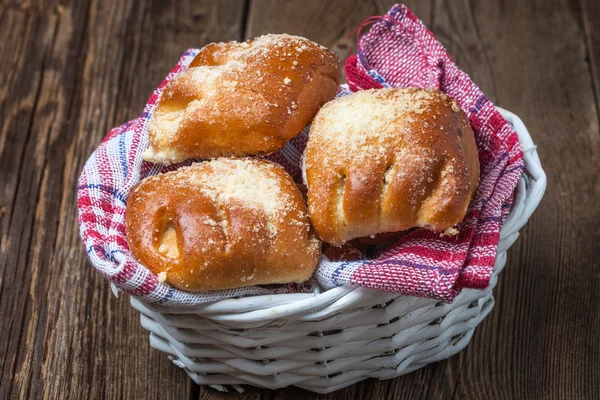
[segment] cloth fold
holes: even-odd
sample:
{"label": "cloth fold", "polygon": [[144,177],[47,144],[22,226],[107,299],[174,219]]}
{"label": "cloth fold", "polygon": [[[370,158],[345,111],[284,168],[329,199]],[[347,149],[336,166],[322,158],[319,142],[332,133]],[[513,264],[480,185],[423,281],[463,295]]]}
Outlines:
{"label": "cloth fold", "polygon": [[[514,190],[523,170],[523,155],[516,133],[466,74],[458,69],[442,46],[416,16],[403,5],[397,5],[375,23],[367,34],[360,38],[357,55],[351,57],[344,63],[348,85],[341,86],[337,96],[343,96],[357,90],[386,87],[436,87],[454,98],[468,116],[475,133],[480,158],[481,174],[479,189],[465,219],[457,227],[460,233],[452,237],[443,237],[423,229],[414,231],[386,249],[376,259],[348,262],[333,262],[323,258],[315,274],[316,279],[323,289],[343,285],[356,285],[449,302],[464,288],[487,288],[492,273],[501,226],[510,210]],[[125,234],[125,212],[128,192],[134,184],[145,177],[175,169],[192,161],[173,166],[153,165],[142,160],[142,153],[148,145],[147,122],[165,85],[174,75],[188,66],[199,50],[191,49],[184,53],[179,62],[152,95],[140,117],[110,131],[86,163],[78,183],[78,202],[80,233],[90,261],[105,277],[119,288],[146,301],[175,305],[191,305],[239,296],[302,292],[314,290],[314,280],[304,284],[258,286],[211,292],[191,293],[178,290],[158,281],[157,277],[134,259],[129,251]],[[308,136],[308,126],[300,135],[288,142],[283,150],[266,157],[283,165],[297,182],[301,181],[301,158]]]}

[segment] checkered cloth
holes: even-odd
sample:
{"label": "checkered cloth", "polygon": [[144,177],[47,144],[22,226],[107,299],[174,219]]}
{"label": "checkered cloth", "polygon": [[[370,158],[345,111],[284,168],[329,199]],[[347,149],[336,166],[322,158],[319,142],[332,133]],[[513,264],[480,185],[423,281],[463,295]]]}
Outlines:
{"label": "checkered cloth", "polygon": [[[459,235],[442,237],[426,230],[416,230],[382,252],[376,259],[348,262],[332,262],[323,257],[315,275],[320,287],[327,288],[348,284],[356,285],[449,302],[464,288],[486,288],[492,273],[501,226],[510,210],[514,190],[523,169],[523,157],[516,133],[465,73],[459,70],[433,35],[406,7],[400,5],[392,8],[386,16],[378,17],[370,32],[360,38],[358,54],[349,58],[345,65],[348,84],[339,88],[338,97],[362,89],[386,87],[436,87],[455,99],[468,116],[476,135],[481,171],[479,188],[464,220],[457,227]],[[190,293],[175,289],[164,283],[132,257],[126,241],[124,220],[128,192],[140,179],[177,168],[190,162],[172,166],[154,165],[143,161],[141,155],[148,144],[146,125],[164,85],[176,74],[187,67],[199,50],[194,49],[186,51],[177,65],[150,98],[140,117],[110,131],[85,165],[78,183],[78,201],[80,232],[91,263],[117,288],[148,301],[174,305],[190,305],[237,296],[310,291],[315,281],[302,285],[255,286],[216,292]],[[283,165],[297,182],[301,180],[301,158],[308,136],[308,127],[280,151],[267,157]]]}

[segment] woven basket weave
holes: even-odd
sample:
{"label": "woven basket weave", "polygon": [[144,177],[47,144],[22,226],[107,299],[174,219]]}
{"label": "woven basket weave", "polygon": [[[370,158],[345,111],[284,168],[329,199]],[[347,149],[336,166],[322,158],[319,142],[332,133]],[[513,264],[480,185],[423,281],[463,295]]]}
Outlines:
{"label": "woven basket weave", "polygon": [[185,370],[197,384],[223,389],[223,385],[249,384],[260,387],[275,389],[293,385],[319,393],[326,393],[340,389],[367,378],[389,379],[408,373],[433,362],[448,358],[463,349],[469,342],[476,326],[485,318],[494,305],[492,291],[497,281],[497,276],[506,263],[506,251],[517,239],[519,230],[527,221],[541,200],[546,186],[546,178],[530,135],[520,119],[510,112],[500,109],[501,113],[515,128],[525,153],[525,172],[517,187],[513,208],[502,229],[494,273],[488,288],[484,290],[463,290],[450,305],[433,300],[406,296],[359,287],[341,286],[322,293],[285,294],[224,300],[186,309],[144,303],[134,297],[130,298],[132,306],[141,312],[141,325],[150,332],[150,342],[153,347],[169,354],[174,363]]}

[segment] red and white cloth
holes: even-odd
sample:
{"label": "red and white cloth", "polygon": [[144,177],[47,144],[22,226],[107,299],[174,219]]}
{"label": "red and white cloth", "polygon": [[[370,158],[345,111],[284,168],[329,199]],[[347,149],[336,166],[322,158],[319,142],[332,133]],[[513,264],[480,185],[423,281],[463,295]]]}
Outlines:
{"label": "red and white cloth", "polygon": [[[341,86],[338,97],[357,90],[387,86],[400,87],[436,87],[454,98],[469,118],[476,135],[481,171],[479,188],[464,220],[457,227],[459,235],[442,237],[426,230],[416,230],[382,252],[377,259],[348,262],[332,262],[323,257],[315,275],[321,287],[328,288],[345,284],[356,285],[449,302],[464,288],[486,288],[491,278],[501,227],[511,208],[514,190],[523,170],[523,153],[516,134],[491,103],[465,73],[458,69],[443,47],[413,13],[404,6],[397,5],[375,23],[369,33],[360,38],[358,54],[349,58],[345,64],[348,86]],[[186,68],[197,53],[197,48],[185,52],[177,65],[150,98],[140,117],[110,131],[85,165],[78,183],[78,201],[80,232],[90,261],[116,287],[147,301],[175,305],[191,305],[230,297],[310,291],[312,282],[302,285],[255,286],[214,292],[192,293],[178,290],[158,281],[157,277],[134,259],[129,251],[125,234],[125,212],[128,192],[134,184],[145,177],[175,169],[183,164],[168,167],[143,162],[141,155],[148,144],[146,125],[164,86],[176,73]],[[299,136],[289,142],[282,151],[266,157],[283,165],[297,181],[301,180],[300,161],[308,136],[307,128]]]}

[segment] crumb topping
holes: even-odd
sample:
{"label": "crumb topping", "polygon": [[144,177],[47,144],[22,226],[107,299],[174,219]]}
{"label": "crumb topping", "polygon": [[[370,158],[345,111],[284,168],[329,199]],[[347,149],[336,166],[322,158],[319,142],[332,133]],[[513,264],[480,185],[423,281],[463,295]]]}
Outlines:
{"label": "crumb topping", "polygon": [[270,216],[285,209],[290,200],[288,195],[280,190],[280,182],[274,170],[275,165],[259,163],[240,159],[231,159],[223,158],[210,161],[211,174],[201,173],[194,173],[188,178],[190,183],[196,186],[216,203],[240,202],[247,207],[264,209]]}
{"label": "crumb topping", "polygon": [[[331,157],[331,163],[336,164],[341,159],[352,159],[358,162],[373,160],[377,163],[389,162],[390,154],[407,146],[400,143],[408,143],[412,146],[419,144],[418,134],[425,131],[429,124],[419,117],[426,112],[430,112],[435,100],[446,100],[446,96],[435,90],[396,89],[365,90],[330,102],[317,117],[316,124],[319,128],[311,131],[311,141],[331,149],[334,154],[340,154],[344,157]],[[439,125],[438,129],[443,130],[443,126]],[[329,166],[335,168],[334,164]]]}
{"label": "crumb topping", "polygon": [[[219,158],[209,161],[193,164],[168,173],[147,178],[145,182],[150,183],[154,180],[169,179],[172,190],[193,187],[209,198],[218,211],[215,218],[204,218],[202,222],[206,225],[213,227],[220,227],[227,237],[229,224],[225,209],[242,208],[251,213],[263,213],[268,217],[262,225],[247,226],[248,232],[257,232],[264,228],[269,239],[275,239],[281,226],[291,227],[296,226],[304,228],[297,231],[299,236],[295,240],[300,240],[309,236],[310,228],[308,221],[308,214],[289,191],[297,189],[291,180],[287,182],[281,178],[282,167],[276,164],[262,160],[254,159]],[[166,255],[172,245],[158,250]]]}
{"label": "crumb topping", "polygon": [[452,227],[448,228],[440,233],[440,237],[449,236],[455,236],[459,234],[459,232],[456,228]]}

